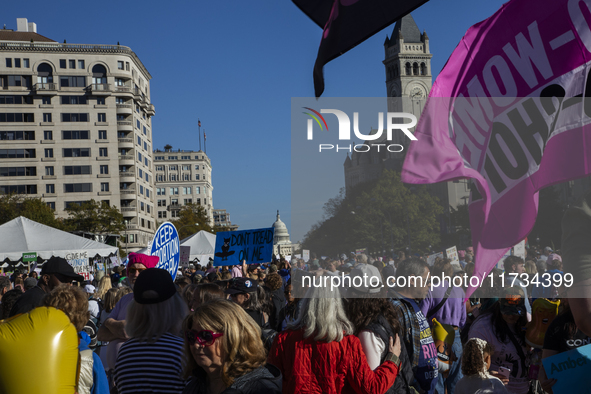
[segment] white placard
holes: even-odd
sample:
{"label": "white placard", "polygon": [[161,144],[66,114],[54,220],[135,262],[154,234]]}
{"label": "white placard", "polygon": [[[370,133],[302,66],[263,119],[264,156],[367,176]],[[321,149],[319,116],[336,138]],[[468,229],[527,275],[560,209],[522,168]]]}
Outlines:
{"label": "white placard", "polygon": [[459,265],[459,258],[456,246],[453,246],[453,247],[446,249],[446,254],[448,259],[450,259],[452,263],[457,262]]}
{"label": "white placard", "polygon": [[308,250],[302,250],[303,260],[306,262],[308,262],[310,258],[310,251]]}

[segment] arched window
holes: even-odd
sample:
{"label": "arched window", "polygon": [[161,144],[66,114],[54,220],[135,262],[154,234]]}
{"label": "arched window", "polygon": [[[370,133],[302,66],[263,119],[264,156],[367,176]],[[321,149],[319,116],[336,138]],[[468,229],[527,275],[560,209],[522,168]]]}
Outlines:
{"label": "arched window", "polygon": [[100,64],[96,64],[98,65],[93,66],[92,71],[93,75],[92,78],[92,82],[95,87],[96,90],[106,90],[107,76],[106,68],[102,65]]}
{"label": "arched window", "polygon": [[419,67],[418,63],[415,62],[413,65],[413,75],[419,75]]}
{"label": "arched window", "polygon": [[408,61],[405,66],[405,75],[411,75],[411,65]]}
{"label": "arched window", "polygon": [[398,64],[394,65],[394,75],[396,78],[399,74],[398,65],[396,65]]}
{"label": "arched window", "polygon": [[427,70],[426,65],[425,63],[421,63],[420,70],[421,75],[427,75]]}
{"label": "arched window", "polygon": [[[46,84],[53,83],[53,75],[52,77],[53,68],[47,63],[41,63],[37,68],[37,83],[40,84]],[[40,86],[44,88],[44,85]]]}

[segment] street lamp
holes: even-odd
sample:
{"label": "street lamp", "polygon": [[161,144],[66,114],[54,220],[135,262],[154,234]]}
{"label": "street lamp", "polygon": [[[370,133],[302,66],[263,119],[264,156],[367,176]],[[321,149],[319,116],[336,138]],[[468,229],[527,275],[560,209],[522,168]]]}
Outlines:
{"label": "street lamp", "polygon": [[185,225],[178,229],[177,230],[177,231],[180,235],[180,231],[184,228],[186,227],[196,225],[194,226],[199,226],[199,224],[197,223],[193,223],[195,224],[189,224]]}

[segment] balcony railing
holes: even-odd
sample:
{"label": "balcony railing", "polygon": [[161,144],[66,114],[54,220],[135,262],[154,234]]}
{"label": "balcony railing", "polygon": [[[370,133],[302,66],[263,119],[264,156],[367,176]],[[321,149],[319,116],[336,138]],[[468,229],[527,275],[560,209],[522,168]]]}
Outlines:
{"label": "balcony railing", "polygon": [[121,210],[123,212],[134,212],[136,211],[136,207],[134,206],[130,206],[132,207],[122,207]]}
{"label": "balcony railing", "polygon": [[132,122],[130,121],[117,121],[117,124],[121,126],[131,126],[132,124]]}
{"label": "balcony railing", "polygon": [[130,155],[121,155],[123,156],[119,156],[119,160],[134,160],[134,156]]}
{"label": "balcony railing", "polygon": [[103,91],[107,92],[110,91],[110,84],[106,83],[101,83],[103,84],[91,84],[88,88],[89,90],[94,92],[99,91]]}
{"label": "balcony railing", "polygon": [[118,85],[117,87],[116,85],[114,91],[117,92],[131,92],[131,87],[122,85]]}
{"label": "balcony railing", "polygon": [[133,171],[121,171],[119,172],[120,176],[135,176],[135,172]]}
{"label": "balcony railing", "polygon": [[33,85],[33,90],[40,91],[53,91],[58,90],[58,88],[57,84],[53,83],[37,83]]}
{"label": "balcony railing", "polygon": [[132,108],[131,104],[116,104],[116,108],[127,108],[131,109]]}
{"label": "balcony railing", "polygon": [[118,142],[123,143],[133,143],[133,139],[131,138],[118,138]]}

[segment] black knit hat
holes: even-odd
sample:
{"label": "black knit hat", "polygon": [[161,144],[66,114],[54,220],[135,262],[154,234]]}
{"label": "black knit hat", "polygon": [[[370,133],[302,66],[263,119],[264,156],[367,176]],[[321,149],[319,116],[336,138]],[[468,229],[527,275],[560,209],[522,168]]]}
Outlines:
{"label": "black knit hat", "polygon": [[136,281],[134,287],[134,300],[140,304],[156,304],[170,299],[177,291],[171,276],[167,270],[158,268],[150,268],[141,272]]}

